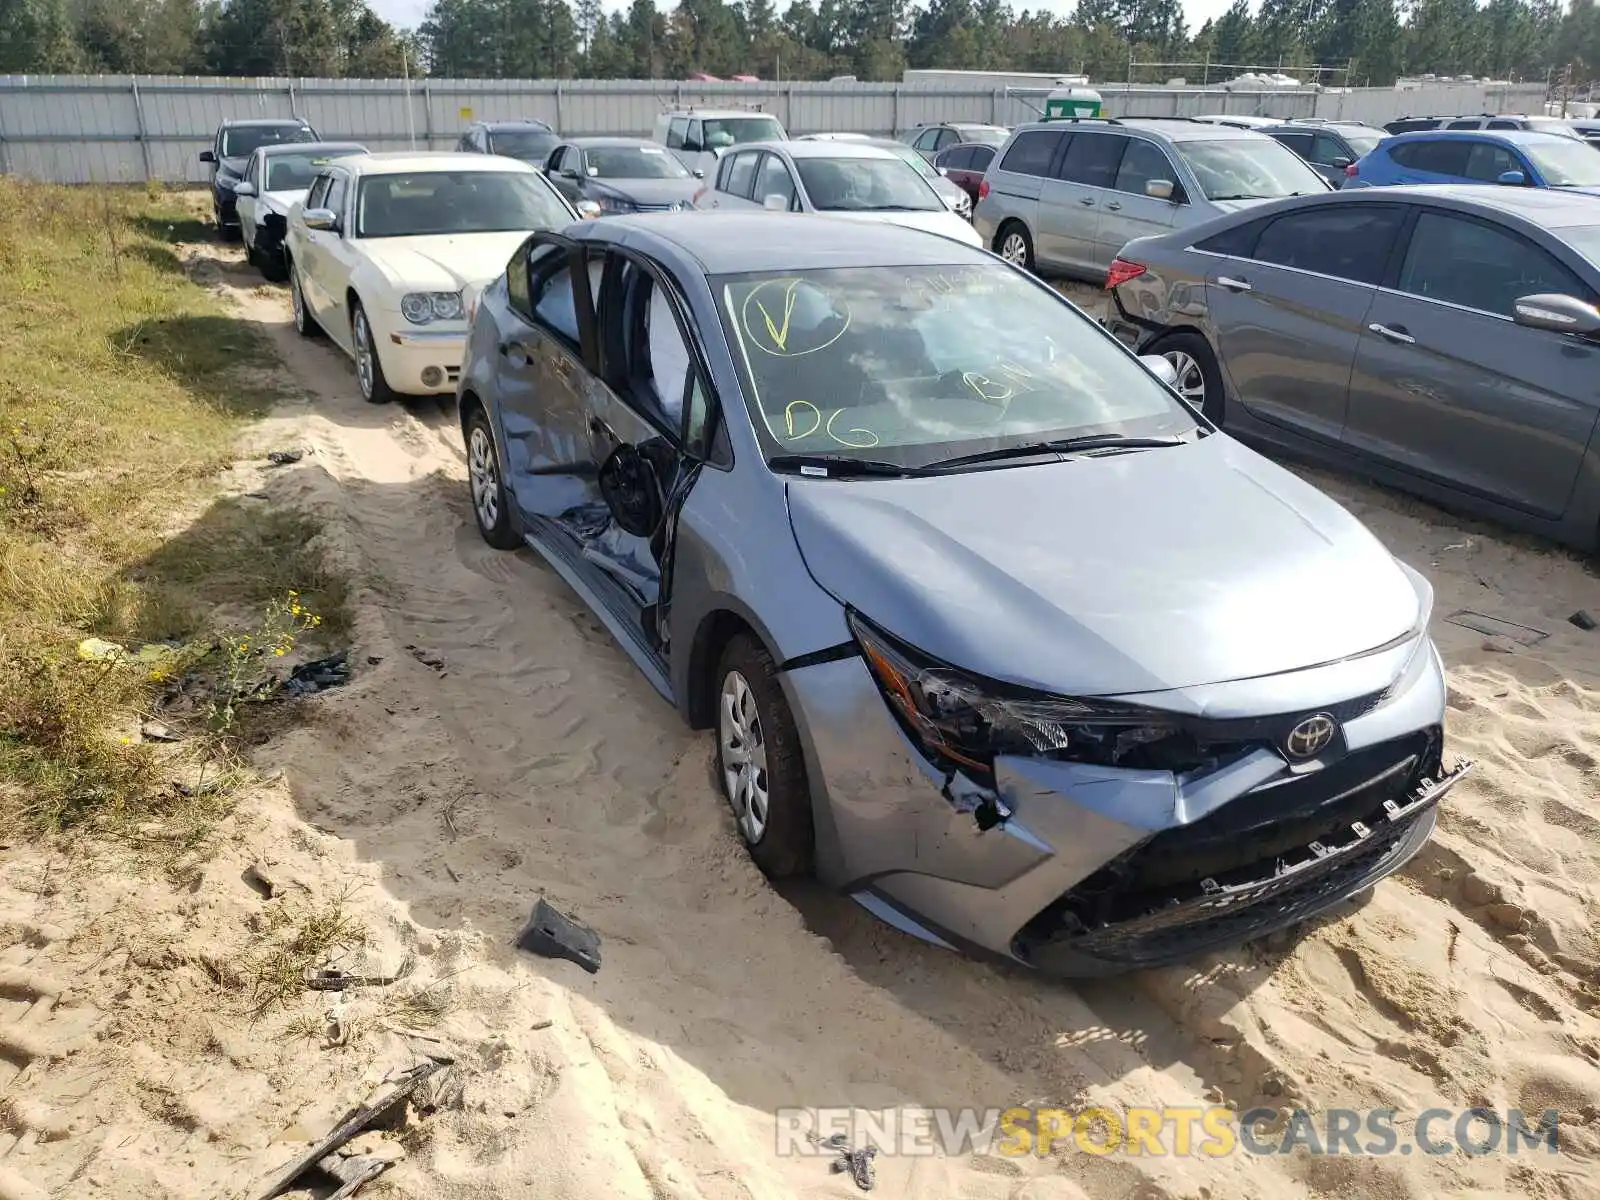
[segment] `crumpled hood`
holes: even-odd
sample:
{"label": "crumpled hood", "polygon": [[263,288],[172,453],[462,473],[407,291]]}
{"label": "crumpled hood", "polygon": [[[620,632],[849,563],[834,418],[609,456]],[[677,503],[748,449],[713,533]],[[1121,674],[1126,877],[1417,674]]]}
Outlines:
{"label": "crumpled hood", "polygon": [[263,204],[272,211],[286,215],[295,204],[303,202],[308,195],[309,189],[294,189],[265,192],[260,198]]}
{"label": "crumpled hood", "polygon": [[787,481],[792,528],[806,565],[821,587],[885,629],[946,662],[992,678],[1061,694],[1112,695],[1180,688],[1269,675],[1336,661],[1386,644],[1420,625],[1424,604],[1396,560],[1352,515],[1311,486],[1222,434],[1180,447],[925,478]]}
{"label": "crumpled hood", "polygon": [[664,205],[681,202],[686,208],[696,192],[704,185],[704,181],[692,178],[685,179],[657,179],[653,178],[633,179],[596,179],[591,182],[594,193],[609,192],[641,205]]}
{"label": "crumpled hood", "polygon": [[248,161],[246,157],[224,157],[219,160],[218,165],[220,171],[225,171],[235,176],[242,176],[245,170]]}
{"label": "crumpled hood", "polygon": [[402,291],[457,291],[472,285],[478,287],[504,270],[512,254],[528,235],[527,231],[362,239],[359,243],[366,256],[380,269],[395,287]]}
{"label": "crumpled hood", "polygon": [[827,215],[845,219],[893,224],[934,233],[983,248],[983,240],[968,222],[948,209],[935,211],[891,212],[852,212],[830,211]]}

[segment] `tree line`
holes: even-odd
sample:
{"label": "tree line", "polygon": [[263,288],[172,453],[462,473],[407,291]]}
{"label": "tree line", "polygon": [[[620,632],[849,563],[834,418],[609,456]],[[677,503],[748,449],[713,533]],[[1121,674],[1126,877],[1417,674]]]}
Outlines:
{"label": "tree line", "polygon": [[1236,0],[1223,16],[1191,30],[1178,0],[1080,0],[1071,18],[980,0],[790,0],[780,13],[777,0],[679,0],[673,8],[644,0],[607,14],[598,0],[436,0],[418,30],[399,31],[377,16],[364,0],[0,0],[0,73],[72,72],[388,78],[403,74],[477,78],[685,78],[697,72],[802,80],[849,74],[866,81],[897,80],[906,67],[1085,73],[1095,80],[1125,80],[1130,62],[1197,65],[1142,68],[1135,82],[1228,77],[1239,64],[1302,70],[1311,63],[1348,66],[1350,84],[1386,86],[1402,74],[1467,74],[1498,79],[1589,78],[1600,71],[1600,13],[1594,0],[1447,0],[1258,0]]}

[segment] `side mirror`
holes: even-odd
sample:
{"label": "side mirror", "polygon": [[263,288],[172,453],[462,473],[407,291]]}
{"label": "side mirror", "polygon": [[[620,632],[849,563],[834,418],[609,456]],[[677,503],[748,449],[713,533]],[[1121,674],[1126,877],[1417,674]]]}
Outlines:
{"label": "side mirror", "polygon": [[949,171],[947,167],[939,167],[937,170],[939,175],[943,177],[948,177]]}
{"label": "side mirror", "polygon": [[602,211],[598,203],[591,200],[582,200],[577,203],[576,209],[580,217],[585,220],[599,219]]}
{"label": "side mirror", "polygon": [[1515,324],[1531,328],[1588,337],[1600,334],[1600,309],[1571,296],[1556,294],[1538,294],[1521,297],[1514,301],[1512,314]]}
{"label": "side mirror", "polygon": [[1172,200],[1175,192],[1175,184],[1172,180],[1154,179],[1147,181],[1145,185],[1145,195],[1162,200]]}
{"label": "side mirror", "polygon": [[697,179],[705,179],[705,171],[699,167],[692,170],[692,176]]}
{"label": "side mirror", "polygon": [[785,197],[779,194],[767,194],[763,200],[763,208],[769,211],[787,211],[791,202]]}
{"label": "side mirror", "polygon": [[199,161],[206,164],[214,164],[217,160],[215,154],[212,150],[201,151],[198,157]]}
{"label": "side mirror", "polygon": [[647,537],[654,533],[661,521],[665,509],[658,477],[650,461],[633,446],[624,444],[616,447],[601,466],[598,475],[599,490],[618,526],[632,536]]}
{"label": "side mirror", "polygon": [[235,185],[233,191],[237,197],[248,197],[256,195],[256,189],[254,185],[247,181],[242,181]]}
{"label": "side mirror", "polygon": [[1161,355],[1142,355],[1139,360],[1148,370],[1170,388],[1176,389],[1178,382],[1177,370],[1170,361]]}
{"label": "side mirror", "polygon": [[328,231],[337,231],[338,225],[338,216],[330,210],[322,208],[304,210],[303,219],[306,228],[313,230]]}
{"label": "side mirror", "polygon": [[1497,180],[1498,184],[1508,186],[1524,186],[1526,182],[1526,177],[1524,172],[1520,170],[1512,170],[1500,174]]}
{"label": "side mirror", "polygon": [[589,177],[598,177],[600,173],[598,167],[590,165],[587,169],[587,173]]}
{"label": "side mirror", "polygon": [[1343,170],[1352,165],[1353,160],[1348,157],[1342,156],[1337,156],[1328,165],[1332,168],[1338,170]]}

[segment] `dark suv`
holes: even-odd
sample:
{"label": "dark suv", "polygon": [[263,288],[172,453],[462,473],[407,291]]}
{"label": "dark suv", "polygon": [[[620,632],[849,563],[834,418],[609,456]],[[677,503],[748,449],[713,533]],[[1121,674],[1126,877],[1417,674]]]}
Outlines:
{"label": "dark suv", "polygon": [[316,130],[307,122],[297,119],[268,119],[225,120],[217,129],[212,147],[199,155],[199,161],[209,165],[214,218],[223,237],[237,237],[239,225],[234,187],[242,180],[248,158],[261,146],[287,142],[315,142],[320,140]]}
{"label": "dark suv", "polygon": [[1259,130],[1291,149],[1335,188],[1343,187],[1346,176],[1346,169],[1377,147],[1386,135],[1384,130],[1362,124],[1303,119],[1263,128]]}
{"label": "dark suv", "polygon": [[1384,125],[1384,131],[1392,135],[1440,129],[1523,130],[1553,133],[1569,136],[1578,136],[1568,121],[1556,117],[1482,113],[1475,115],[1418,117],[1403,117]]}
{"label": "dark suv", "polygon": [[527,119],[475,123],[462,135],[457,147],[458,151],[500,155],[524,161],[540,167],[544,166],[550,154],[560,143],[560,138],[550,125],[538,120]]}

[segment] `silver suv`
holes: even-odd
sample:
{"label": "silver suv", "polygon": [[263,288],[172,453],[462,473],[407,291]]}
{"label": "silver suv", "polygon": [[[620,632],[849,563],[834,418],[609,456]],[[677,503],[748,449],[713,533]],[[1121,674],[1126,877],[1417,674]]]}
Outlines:
{"label": "silver suv", "polygon": [[1081,118],[1019,125],[997,155],[982,184],[972,223],[986,244],[1007,260],[1033,271],[1043,267],[1099,281],[1127,241],[1201,223],[1219,215],[1281,197],[1326,192],[1330,186],[1295,154],[1266,135],[1186,118]]}

